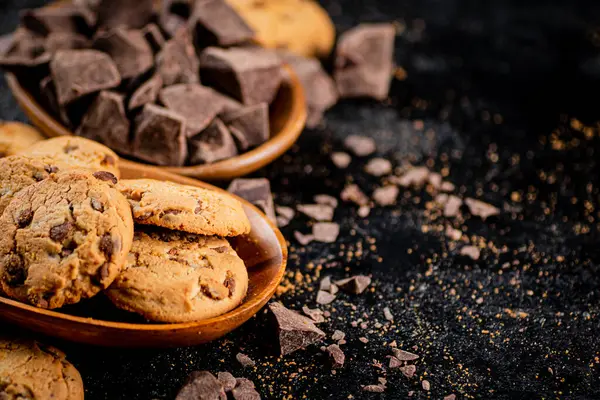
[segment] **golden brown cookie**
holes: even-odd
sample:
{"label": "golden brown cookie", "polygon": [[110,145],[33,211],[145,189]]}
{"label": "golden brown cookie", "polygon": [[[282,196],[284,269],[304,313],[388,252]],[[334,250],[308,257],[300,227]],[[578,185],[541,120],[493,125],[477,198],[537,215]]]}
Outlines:
{"label": "golden brown cookie", "polygon": [[316,1],[298,0],[226,0],[257,33],[256,40],[263,47],[278,49],[287,49],[298,54],[309,57],[327,57],[331,52],[335,42],[335,28],[328,14]]}
{"label": "golden brown cookie", "polygon": [[248,284],[247,268],[226,239],[219,238],[157,228],[144,229],[136,232],[133,245],[124,270],[105,293],[117,307],[140,314],[149,320],[172,323],[197,321],[217,316],[227,312],[238,306],[246,295]]}
{"label": "golden brown cookie", "polygon": [[83,382],[79,373],[72,364],[67,361],[63,352],[51,346],[46,346],[34,341],[22,339],[13,340],[0,337],[0,399],[15,400],[43,399],[66,400],[84,400]]}
{"label": "golden brown cookie", "polygon": [[36,129],[26,124],[18,122],[6,122],[0,121],[0,157],[3,157],[20,153],[35,143],[45,139],[45,137]]}
{"label": "golden brown cookie", "polygon": [[17,193],[0,218],[0,231],[4,233],[0,238],[0,285],[8,296],[39,307],[52,309],[79,302],[83,298],[89,298],[108,287],[120,272],[131,247],[133,235],[133,222],[129,205],[120,192],[114,188],[115,177],[107,172],[97,172],[92,175],[86,172],[69,172],[60,174],[51,174],[48,178]]}
{"label": "golden brown cookie", "polygon": [[250,233],[250,223],[240,202],[232,196],[207,189],[148,179],[136,179],[134,180],[121,180],[117,187],[129,201],[135,222],[139,224],[152,225],[170,229],[205,235],[226,236],[236,236]]}
{"label": "golden brown cookie", "polygon": [[63,164],[73,168],[82,168],[87,169],[93,172],[100,171],[107,171],[120,178],[119,163],[119,157],[109,148],[101,144],[85,138],[69,136],[62,136],[38,142],[21,153],[35,158],[45,157],[53,159],[59,167]]}

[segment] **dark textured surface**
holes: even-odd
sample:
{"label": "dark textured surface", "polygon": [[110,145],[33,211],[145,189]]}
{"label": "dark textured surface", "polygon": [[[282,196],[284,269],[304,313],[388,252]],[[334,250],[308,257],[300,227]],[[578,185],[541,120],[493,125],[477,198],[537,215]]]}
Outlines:
{"label": "dark textured surface", "polygon": [[[424,211],[428,193],[402,191],[397,207],[375,208],[368,219],[358,218],[355,206],[341,205],[334,219],[342,225],[342,235],[335,245],[313,244],[303,249],[293,241],[294,229],[307,233],[306,219],[299,217],[282,231],[291,242],[290,272],[314,275],[320,264],[324,273],[340,279],[354,273],[372,274],[374,290],[358,296],[343,294],[329,307],[333,317],[319,327],[330,334],[337,328],[347,333],[346,366],[332,375],[326,356],[317,345],[279,360],[264,334],[270,330],[263,313],[223,340],[198,348],[136,351],[99,349],[57,342],[83,374],[87,399],[172,399],[188,374],[195,370],[228,371],[254,380],[263,398],[406,398],[410,390],[415,398],[439,399],[453,392],[460,398],[496,399],[541,398],[599,399],[600,395],[600,317],[600,243],[597,226],[600,140],[597,130],[587,136],[568,127],[573,116],[589,124],[600,119],[597,101],[600,73],[596,31],[600,10],[598,2],[505,1],[433,0],[338,0],[324,2],[341,31],[361,21],[403,20],[408,28],[397,40],[397,62],[407,70],[407,80],[395,83],[389,105],[348,101],[329,112],[325,129],[306,132],[292,152],[259,174],[272,178],[277,203],[286,206],[309,201],[317,192],[338,195],[345,181],[355,180],[368,194],[379,182],[361,172],[364,161],[355,159],[347,172],[331,166],[327,152],[342,149],[341,140],[349,133],[367,134],[377,139],[379,152],[397,165],[403,160],[430,164],[435,171],[446,167],[459,193],[484,199],[498,206],[523,209],[484,222],[469,217],[463,225],[470,238],[488,244],[478,263],[458,256],[451,243],[434,231],[441,221],[431,221]],[[372,364],[374,359],[386,365],[391,341],[420,355],[415,378],[407,379],[398,370],[385,372]],[[315,285],[304,281],[279,299],[291,308],[314,307]],[[0,31],[8,31],[15,25],[17,8],[41,1],[3,1],[0,5]],[[0,119],[23,119],[4,83],[0,83]],[[389,384],[385,394],[364,393],[359,389],[385,376]],[[243,370],[234,358],[240,350],[256,361],[257,367]],[[377,329],[373,321],[385,322],[381,309],[387,304],[396,320]],[[369,328],[352,328],[350,322],[363,317],[369,313]],[[432,383],[430,393],[420,388],[422,378]],[[364,336],[370,340],[365,345],[357,339]]]}

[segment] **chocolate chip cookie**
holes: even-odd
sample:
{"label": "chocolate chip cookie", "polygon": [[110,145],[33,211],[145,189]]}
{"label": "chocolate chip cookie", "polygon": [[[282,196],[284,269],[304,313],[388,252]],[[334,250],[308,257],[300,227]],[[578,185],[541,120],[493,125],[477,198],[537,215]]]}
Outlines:
{"label": "chocolate chip cookie", "polygon": [[117,307],[140,314],[149,320],[172,323],[196,321],[217,316],[229,311],[239,305],[245,296],[248,288],[248,275],[244,263],[225,239],[157,228],[145,228],[136,232],[131,250],[124,270],[105,293]]}
{"label": "chocolate chip cookie", "polygon": [[73,168],[80,168],[87,169],[93,172],[100,171],[107,171],[120,178],[119,163],[119,158],[112,150],[105,146],[91,140],[79,137],[63,136],[38,142],[21,153],[35,158],[43,157],[52,158],[59,167],[62,165]]}
{"label": "chocolate chip cookie", "polygon": [[244,211],[241,203],[235,198],[212,190],[147,179],[121,180],[117,187],[129,201],[135,222],[139,224],[160,226],[166,228],[204,235],[229,236],[235,236],[250,233],[250,223]]}
{"label": "chocolate chip cookie", "polygon": [[59,174],[52,174],[46,179],[28,187],[16,194],[0,218],[0,231],[4,233],[0,239],[0,286],[9,297],[43,308],[53,309],[91,297],[109,286],[119,273],[130,249],[133,236],[133,221],[127,200],[114,187],[117,178],[107,172],[97,172],[92,175],[85,172],[68,172]]}
{"label": "chocolate chip cookie", "polygon": [[0,121],[0,157],[2,157],[17,154],[35,143],[44,139],[44,136],[36,129],[28,125],[17,122],[6,122]]}
{"label": "chocolate chip cookie", "polygon": [[79,373],[65,358],[65,354],[53,347],[43,345],[34,341],[19,339],[12,340],[0,337],[0,399],[14,400],[39,399],[70,400],[84,400],[83,382]]}

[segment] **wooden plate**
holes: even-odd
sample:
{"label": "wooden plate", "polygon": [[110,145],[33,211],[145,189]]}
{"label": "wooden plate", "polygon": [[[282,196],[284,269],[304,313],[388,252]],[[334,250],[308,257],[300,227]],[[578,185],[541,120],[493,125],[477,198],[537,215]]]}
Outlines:
{"label": "wooden plate", "polygon": [[[120,322],[123,318],[136,320],[135,315],[117,310],[101,294],[77,305],[55,310],[44,310],[5,298],[0,296],[0,320],[15,324],[23,328],[66,340],[104,346],[119,347],[168,347],[189,346],[209,342],[226,334],[240,326],[260,310],[273,295],[283,276],[287,262],[287,248],[285,240],[277,228],[256,207],[241,199],[252,226],[251,235],[234,239],[233,244],[249,270],[249,292],[243,303],[235,309],[221,316],[198,322],[175,324],[161,324],[138,322]],[[222,190],[202,182],[146,167],[140,168],[133,165],[126,165],[121,168],[122,178],[149,178],[168,181],[222,191]],[[98,308],[102,309],[100,315],[107,318],[99,319],[87,317],[91,314],[98,314]]]}

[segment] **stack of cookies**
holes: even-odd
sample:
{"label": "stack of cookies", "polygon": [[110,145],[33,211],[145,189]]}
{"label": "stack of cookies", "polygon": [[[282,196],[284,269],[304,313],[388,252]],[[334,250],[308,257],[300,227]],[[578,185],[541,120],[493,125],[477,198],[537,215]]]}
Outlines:
{"label": "stack of cookies", "polygon": [[173,323],[195,321],[220,315],[238,306],[246,295],[248,284],[248,275],[244,264],[226,238],[250,233],[250,223],[239,201],[232,197],[211,190],[146,179],[119,181],[119,158],[112,150],[96,142],[76,137],[61,137],[37,142],[19,154],[0,159],[0,230],[4,233],[0,239],[0,294],[41,308],[54,309],[90,298],[102,292],[119,308],[141,314],[148,320]]}

